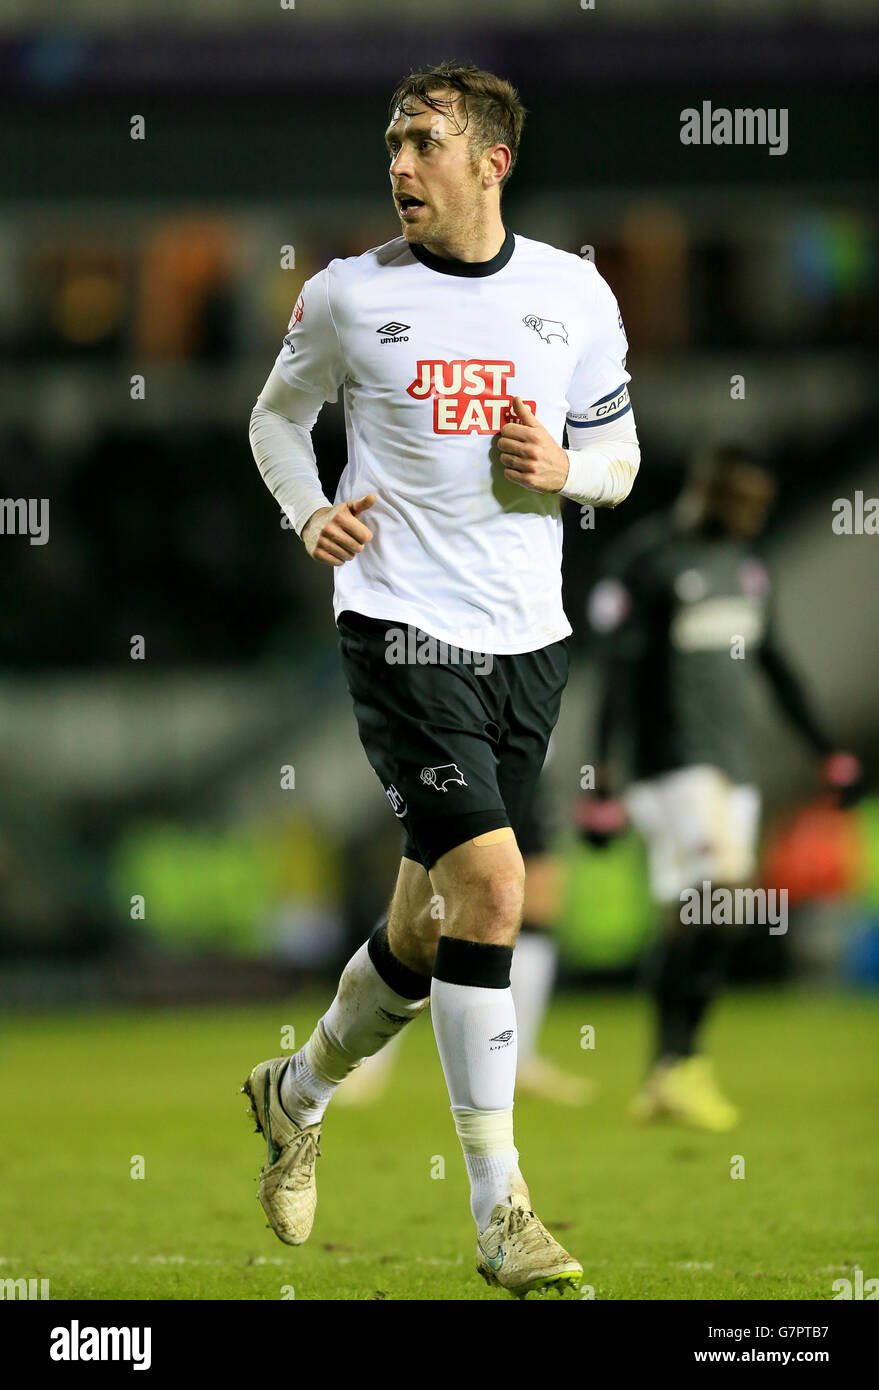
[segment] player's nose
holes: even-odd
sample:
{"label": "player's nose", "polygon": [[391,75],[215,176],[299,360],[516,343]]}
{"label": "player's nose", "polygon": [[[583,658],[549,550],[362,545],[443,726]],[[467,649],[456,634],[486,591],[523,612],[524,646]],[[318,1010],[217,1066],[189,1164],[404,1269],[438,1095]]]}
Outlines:
{"label": "player's nose", "polygon": [[[411,154],[405,148],[401,148],[390,165],[390,171],[392,179],[397,179],[401,177],[411,177],[413,172]],[[401,191],[395,187],[395,192]]]}

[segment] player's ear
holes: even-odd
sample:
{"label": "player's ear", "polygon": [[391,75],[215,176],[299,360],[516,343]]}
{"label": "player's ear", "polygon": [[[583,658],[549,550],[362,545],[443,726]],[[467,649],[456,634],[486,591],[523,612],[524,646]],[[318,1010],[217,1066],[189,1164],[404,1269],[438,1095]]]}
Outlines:
{"label": "player's ear", "polygon": [[499,185],[509,169],[512,157],[509,148],[505,145],[499,143],[486,152],[486,162],[485,173],[483,177],[483,183],[485,187]]}

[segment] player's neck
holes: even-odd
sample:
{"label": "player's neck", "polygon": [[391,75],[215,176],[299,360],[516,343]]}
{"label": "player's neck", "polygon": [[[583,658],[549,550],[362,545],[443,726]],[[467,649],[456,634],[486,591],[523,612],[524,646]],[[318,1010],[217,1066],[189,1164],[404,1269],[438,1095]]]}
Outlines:
{"label": "player's neck", "polygon": [[451,259],[469,263],[479,263],[491,261],[498,253],[506,241],[506,230],[498,214],[487,227],[444,241],[432,241],[426,240],[422,243],[429,252],[442,259]]}

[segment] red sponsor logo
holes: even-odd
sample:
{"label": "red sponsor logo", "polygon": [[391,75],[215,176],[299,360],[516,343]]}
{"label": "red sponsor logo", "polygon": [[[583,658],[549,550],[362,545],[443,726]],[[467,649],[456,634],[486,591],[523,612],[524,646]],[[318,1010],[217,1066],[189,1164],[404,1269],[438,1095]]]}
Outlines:
{"label": "red sponsor logo", "polygon": [[291,330],[294,324],[300,322],[303,316],[304,308],[304,302],[302,294],[300,294],[295,305],[294,310],[287,328]]}
{"label": "red sponsor logo", "polygon": [[[407,388],[407,393],[416,399],[433,398],[433,430],[439,434],[497,434],[506,423],[517,418],[512,407],[513,392],[507,388],[507,379],[515,374],[515,365],[509,361],[484,361],[472,359],[450,360],[419,360],[416,365],[416,377]],[[536,402],[527,400],[527,404],[536,415]]]}

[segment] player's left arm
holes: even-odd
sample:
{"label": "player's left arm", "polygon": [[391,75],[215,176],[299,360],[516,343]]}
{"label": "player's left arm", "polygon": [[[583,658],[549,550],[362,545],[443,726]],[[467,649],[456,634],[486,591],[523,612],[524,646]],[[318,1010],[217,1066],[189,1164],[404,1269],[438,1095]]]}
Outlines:
{"label": "player's left arm", "polygon": [[822,783],[837,794],[839,804],[850,807],[863,795],[863,774],[860,762],[854,754],[838,747],[817,715],[801,678],[779,640],[775,623],[770,619],[766,637],[759,650],[760,663],[781,708],[791,723],[809,744],[821,762]]}
{"label": "player's left arm", "polygon": [[563,448],[518,396],[513,399],[518,420],[507,425],[500,431],[499,446],[506,477],[531,490],[558,493],[582,504],[615,508],[629,495],[639,468],[640,450],[627,384],[631,377],[625,367],[628,346],[618,306],[610,288],[589,262],[582,269],[590,281],[590,296],[586,311],[590,333],[568,390],[569,408],[567,423],[569,447]]}

